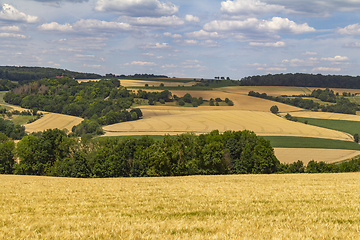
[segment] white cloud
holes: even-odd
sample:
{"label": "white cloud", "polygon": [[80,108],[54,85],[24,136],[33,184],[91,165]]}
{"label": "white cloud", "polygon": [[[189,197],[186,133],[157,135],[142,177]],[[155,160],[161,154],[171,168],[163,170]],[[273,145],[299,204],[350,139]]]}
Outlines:
{"label": "white cloud", "polygon": [[137,66],[147,66],[145,67],[152,66],[156,66],[157,64],[153,62],[148,62],[136,61],[132,61],[134,62],[123,64],[126,66],[130,65]]}
{"label": "white cloud", "polygon": [[212,38],[218,38],[221,36],[216,32],[209,32],[202,30],[197,31],[188,33],[185,34],[186,37],[193,38],[203,39]]}
{"label": "white cloud", "polygon": [[108,12],[114,12],[123,15],[136,17],[153,16],[165,16],[172,15],[178,13],[179,7],[169,2],[161,2],[157,0],[98,0],[96,5],[95,10],[99,11]]}
{"label": "white cloud", "polygon": [[261,20],[254,18],[250,18],[246,20],[242,21],[238,20],[216,20],[211,22],[204,25],[204,29],[207,31],[230,31],[228,32],[237,31],[243,31],[261,33],[278,33],[299,34],[313,32],[317,31],[306,23],[298,24],[288,19],[289,18],[273,17],[270,21],[265,20]]}
{"label": "white cloud", "polygon": [[169,27],[174,26],[179,26],[184,24],[184,21],[178,17],[174,15],[170,16],[164,16],[156,18],[154,17],[143,17],[129,18],[128,20],[131,24],[135,25],[150,26],[158,26],[160,27],[165,26]]}
{"label": "white cloud", "polygon": [[258,70],[272,72],[277,71],[275,72],[282,71],[287,71],[287,68],[272,67],[266,68],[259,67],[259,68],[256,69]]}
{"label": "white cloud", "polygon": [[285,10],[285,7],[280,5],[267,4],[258,0],[238,0],[230,1],[232,0],[229,0],[221,2],[221,12],[226,14],[233,15],[254,16],[256,16],[271,13],[278,13]]}
{"label": "white cloud", "polygon": [[0,13],[0,20],[9,21],[21,22],[30,23],[36,23],[40,21],[40,18],[36,16],[28,15],[16,9],[12,6],[8,4],[3,4],[2,6],[2,10]]}
{"label": "white cloud", "polygon": [[360,42],[355,42],[351,43],[347,43],[342,46],[345,48],[360,48]]}
{"label": "white cloud", "polygon": [[360,10],[359,0],[315,0],[317,1],[311,0],[303,0],[299,1],[291,0],[293,1],[285,0],[262,0],[269,4],[278,4],[285,7],[286,9],[291,10],[299,14],[310,15],[318,17],[321,16],[327,16],[334,12],[356,12]]}
{"label": "white cloud", "polygon": [[179,66],[172,64],[165,64],[167,65],[163,65],[162,68],[175,68]]}
{"label": "white cloud", "polygon": [[319,55],[315,52],[305,51],[307,52],[303,53],[301,54],[303,55],[312,56]]}
{"label": "white cloud", "polygon": [[3,38],[15,38],[24,39],[28,38],[26,36],[21,34],[7,33],[0,33],[0,37]]}
{"label": "white cloud", "polygon": [[337,68],[321,67],[315,67],[317,68],[313,68],[312,71],[313,72],[337,72],[341,71],[341,68]]}
{"label": "white cloud", "polygon": [[344,28],[339,28],[337,29],[337,33],[341,34],[352,35],[360,35],[360,25],[358,24],[351,24],[353,25],[349,25]]}
{"label": "white cloud", "polygon": [[163,35],[167,37],[176,38],[180,38],[183,37],[179,34],[172,34],[169,32],[165,32]]}
{"label": "white cloud", "polygon": [[297,58],[289,60],[286,59],[282,61],[283,64],[287,64],[292,67],[301,67],[308,66],[312,67],[313,66],[319,62],[320,61],[316,58],[310,57],[312,58],[302,59],[297,59]]}
{"label": "white cloud", "polygon": [[191,22],[195,22],[196,23],[200,22],[200,21],[199,17],[191,15],[186,15],[185,17],[186,21]]}
{"label": "white cloud", "polygon": [[168,43],[156,43],[154,44],[150,43],[148,44],[144,44],[139,46],[140,48],[145,49],[165,49],[170,47]]}
{"label": "white cloud", "polygon": [[67,23],[63,24],[60,24],[56,22],[46,23],[38,27],[40,30],[45,31],[71,32],[75,32],[90,33],[93,31],[97,32],[101,32],[103,31],[108,32],[129,31],[131,30],[131,26],[127,23],[113,22],[102,21],[94,19],[88,19],[86,20],[82,19],[72,24]]}
{"label": "white cloud", "polygon": [[338,61],[336,62],[343,61],[348,61],[349,59],[348,57],[344,56],[336,56],[332,58],[331,57],[325,58],[321,58],[321,60],[325,61],[329,61],[333,62]]}
{"label": "white cloud", "polygon": [[38,28],[43,31],[52,31],[69,32],[73,32],[74,30],[72,26],[68,23],[64,24],[60,24],[56,22],[50,22],[52,23],[47,23],[43,24],[40,26]]}
{"label": "white cloud", "polygon": [[218,42],[211,40],[204,40],[206,41],[202,41],[201,44],[202,46],[207,47],[220,47],[220,44]]}
{"label": "white cloud", "polygon": [[279,42],[268,42],[264,43],[260,42],[250,42],[249,44],[250,46],[263,47],[285,47],[286,45],[286,43],[281,41],[277,41]]}
{"label": "white cloud", "polygon": [[0,30],[5,31],[19,32],[20,30],[21,29],[17,26],[2,26],[4,27],[0,27]]}

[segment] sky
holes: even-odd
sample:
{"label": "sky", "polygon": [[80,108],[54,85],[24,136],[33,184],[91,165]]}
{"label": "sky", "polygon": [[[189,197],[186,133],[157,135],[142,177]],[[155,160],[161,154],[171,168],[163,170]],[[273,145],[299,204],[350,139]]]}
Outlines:
{"label": "sky", "polygon": [[77,71],[104,74],[108,73],[128,75],[138,73],[159,74],[171,77],[212,78],[219,76],[241,79],[246,76],[285,73],[303,73],[359,76],[360,69],[360,0],[195,0],[57,0],[0,0],[0,65],[53,67]]}

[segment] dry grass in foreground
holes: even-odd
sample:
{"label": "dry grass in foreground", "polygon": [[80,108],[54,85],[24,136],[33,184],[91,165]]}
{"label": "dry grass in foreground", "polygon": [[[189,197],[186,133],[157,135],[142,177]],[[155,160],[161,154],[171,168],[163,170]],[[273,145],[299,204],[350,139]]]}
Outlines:
{"label": "dry grass in foreground", "polygon": [[205,176],[161,178],[86,179],[76,179],[18,176],[0,176],[1,209],[0,214],[0,239],[185,239],[358,239],[360,235],[360,174],[353,174],[251,175],[227,176]]}

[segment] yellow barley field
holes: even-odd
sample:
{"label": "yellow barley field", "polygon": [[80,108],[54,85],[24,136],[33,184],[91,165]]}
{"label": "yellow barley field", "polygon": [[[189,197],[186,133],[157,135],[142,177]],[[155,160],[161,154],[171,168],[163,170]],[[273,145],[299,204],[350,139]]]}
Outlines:
{"label": "yellow barley field", "polygon": [[[197,84],[193,81],[185,83],[183,82],[177,82],[159,81],[153,81],[141,80],[123,79],[119,79],[122,86],[129,87],[144,87],[146,83],[147,84],[150,86],[153,86],[158,87],[162,82],[164,85],[165,86],[170,87],[185,86],[191,86],[195,84]],[[153,91],[151,90],[145,90],[148,91]]]}
{"label": "yellow barley field", "polygon": [[360,174],[355,173],[347,174],[322,174],[264,175],[203,176],[152,178],[86,179],[76,179],[26,176],[0,176],[0,239],[7,239],[359,239],[360,233]]}
{"label": "yellow barley field", "polygon": [[229,130],[237,131],[244,130],[250,130],[259,135],[301,136],[312,137],[325,138],[352,141],[352,139],[348,134],[341,132],[286,120],[269,112],[234,110],[186,111],[176,110],[153,110],[153,116],[146,118],[147,111],[144,118],[136,121],[120,123],[106,126],[103,128],[106,132],[105,136],[147,135],[153,135],[176,134],[185,132],[206,133],[215,130],[222,132]]}
{"label": "yellow barley field", "polygon": [[83,119],[79,117],[76,117],[62,114],[52,113],[48,113],[38,120],[34,122],[29,124],[25,124],[25,131],[30,133],[33,132],[43,131],[49,129],[53,129],[57,128],[62,130],[66,129],[69,132],[71,132],[72,127],[79,124]]}
{"label": "yellow barley field", "polygon": [[306,165],[312,160],[319,162],[322,161],[328,163],[333,163],[342,161],[350,159],[360,155],[360,151],[352,150],[327,149],[321,149],[299,148],[274,148],[274,151],[277,158],[281,163],[292,163],[300,160]]}

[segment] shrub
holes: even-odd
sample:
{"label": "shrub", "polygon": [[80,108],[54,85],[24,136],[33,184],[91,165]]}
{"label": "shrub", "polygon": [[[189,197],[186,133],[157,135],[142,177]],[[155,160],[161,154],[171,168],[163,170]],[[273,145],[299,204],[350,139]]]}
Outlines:
{"label": "shrub", "polygon": [[279,112],[279,108],[275,105],[271,107],[270,110],[273,114],[277,114]]}

